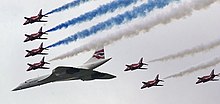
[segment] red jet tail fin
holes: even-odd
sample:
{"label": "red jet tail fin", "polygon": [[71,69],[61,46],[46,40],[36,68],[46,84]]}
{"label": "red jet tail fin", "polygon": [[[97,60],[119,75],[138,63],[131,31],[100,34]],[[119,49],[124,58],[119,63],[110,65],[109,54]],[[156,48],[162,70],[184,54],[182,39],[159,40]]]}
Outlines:
{"label": "red jet tail fin", "polygon": [[44,61],[45,57],[44,56],[41,61],[42,62],[46,62]]}
{"label": "red jet tail fin", "polygon": [[216,75],[214,73],[214,69],[213,69],[210,74],[211,76]]}
{"label": "red jet tail fin", "polygon": [[155,80],[159,80],[159,75],[158,73],[155,79]]}
{"label": "red jet tail fin", "polygon": [[49,64],[51,63],[45,62],[45,57],[43,57],[41,61],[41,63]]}
{"label": "red jet tail fin", "polygon": [[142,57],[139,62],[139,63],[143,63],[143,57]]}
{"label": "red jet tail fin", "polygon": [[159,78],[159,74],[158,73],[155,79],[155,80],[159,81],[164,82],[164,80],[160,80]]}
{"label": "red jet tail fin", "polygon": [[39,33],[48,35],[48,33],[47,32],[43,32],[43,27],[41,27],[38,32]]}
{"label": "red jet tail fin", "polygon": [[143,57],[142,57],[139,62],[139,64],[148,65],[147,63],[143,63]]}
{"label": "red jet tail fin", "polygon": [[42,27],[41,27],[38,32],[39,33],[43,32],[42,31]]}
{"label": "red jet tail fin", "polygon": [[43,47],[43,41],[40,45],[39,49],[42,49]]}
{"label": "red jet tail fin", "polygon": [[38,16],[45,17],[49,17],[47,16],[42,14],[42,9],[41,9],[38,15]]}
{"label": "red jet tail fin", "polygon": [[38,16],[42,16],[42,9],[41,9],[38,14]]}
{"label": "red jet tail fin", "polygon": [[39,45],[41,46],[37,49],[49,50],[48,48],[43,48],[43,42]]}

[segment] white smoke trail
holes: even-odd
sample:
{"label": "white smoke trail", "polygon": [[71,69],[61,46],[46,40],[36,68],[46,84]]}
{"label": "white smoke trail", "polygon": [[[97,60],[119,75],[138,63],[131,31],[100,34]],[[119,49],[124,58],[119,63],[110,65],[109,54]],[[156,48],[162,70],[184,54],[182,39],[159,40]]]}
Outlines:
{"label": "white smoke trail", "polygon": [[214,66],[218,64],[220,64],[220,57],[217,57],[212,60],[208,62],[199,64],[200,65],[193,66],[189,68],[184,71],[180,72],[176,74],[171,75],[164,78],[165,79],[173,78],[182,77],[191,73],[192,73],[196,71],[203,70],[210,67]]}
{"label": "white smoke trail", "polygon": [[106,34],[106,36],[101,38],[97,38],[80,47],[76,48],[71,51],[57,57],[56,57],[53,59],[51,61],[59,59],[62,59],[74,56],[82,52],[91,51],[89,50],[95,49],[100,46],[104,45],[105,46],[110,44],[116,41],[120,40],[125,37],[127,38],[128,37],[135,36],[147,31],[157,25],[162,24],[166,24],[170,22],[175,19],[179,19],[189,15],[194,11],[192,10],[199,10],[207,7],[219,0],[191,0],[189,1],[185,0],[181,1],[183,2],[173,3],[172,3],[162,9],[157,9],[149,13],[144,19],[137,22],[131,23],[132,24],[127,24],[128,26],[121,27],[121,28],[115,31],[113,31],[110,33]]}
{"label": "white smoke trail", "polygon": [[185,57],[189,55],[193,55],[197,53],[204,52],[202,51],[207,51],[217,47],[220,46],[220,40],[215,40],[217,41],[214,41],[208,44],[203,44],[198,46],[192,47],[194,48],[184,50],[176,53],[174,54],[172,54],[159,58],[149,61],[150,62],[165,61],[171,60],[174,59],[181,58]]}

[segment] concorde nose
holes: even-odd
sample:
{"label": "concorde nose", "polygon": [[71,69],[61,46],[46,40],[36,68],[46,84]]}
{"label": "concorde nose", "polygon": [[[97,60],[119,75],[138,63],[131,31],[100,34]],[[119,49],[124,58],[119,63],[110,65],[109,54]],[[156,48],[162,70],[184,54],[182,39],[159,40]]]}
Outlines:
{"label": "concorde nose", "polygon": [[113,75],[108,74],[110,75],[106,75],[102,78],[105,79],[112,79],[117,77]]}
{"label": "concorde nose", "polygon": [[116,78],[116,76],[112,75],[111,74],[110,79]]}
{"label": "concorde nose", "polygon": [[16,87],[16,88],[11,91],[14,91],[21,90],[21,87],[20,86]]}

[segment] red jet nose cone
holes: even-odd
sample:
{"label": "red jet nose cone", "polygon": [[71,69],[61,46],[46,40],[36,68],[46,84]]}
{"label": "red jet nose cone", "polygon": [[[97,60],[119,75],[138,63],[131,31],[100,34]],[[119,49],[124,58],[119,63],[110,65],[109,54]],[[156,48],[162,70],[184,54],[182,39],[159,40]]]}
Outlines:
{"label": "red jet nose cone", "polygon": [[25,57],[29,57],[28,53],[26,56],[25,54]]}
{"label": "red jet nose cone", "polygon": [[23,25],[27,25],[26,21]]}
{"label": "red jet nose cone", "polygon": [[197,80],[196,84],[202,83],[198,81]]}
{"label": "red jet nose cone", "polygon": [[129,69],[127,68],[123,71],[129,71]]}
{"label": "red jet nose cone", "polygon": [[31,71],[33,69],[29,68],[25,71]]}
{"label": "red jet nose cone", "polygon": [[29,40],[24,40],[24,42],[27,42]]}
{"label": "red jet nose cone", "polygon": [[142,89],[146,88],[145,87],[144,84],[141,88]]}

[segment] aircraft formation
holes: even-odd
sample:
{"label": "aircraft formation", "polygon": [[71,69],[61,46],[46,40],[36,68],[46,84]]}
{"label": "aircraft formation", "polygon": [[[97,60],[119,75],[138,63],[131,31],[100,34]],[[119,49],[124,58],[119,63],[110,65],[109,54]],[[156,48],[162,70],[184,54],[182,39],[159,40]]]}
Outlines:
{"label": "aircraft formation", "polygon": [[[23,83],[22,82],[19,86],[12,90],[13,91],[21,90],[24,89],[32,87],[38,86],[49,83],[54,82],[61,81],[80,80],[85,81],[89,81],[97,79],[110,79],[117,78],[115,77],[117,76],[106,73],[95,71],[93,70],[96,68],[102,65],[112,59],[113,58],[105,58],[104,53],[104,48],[100,48],[102,49],[97,49],[91,58],[81,66],[75,67],[73,67],[59,66],[54,69],[53,70],[51,74],[46,75],[31,79],[28,80]],[[45,64],[47,64],[47,62],[44,62],[44,57],[41,62],[31,65],[28,70],[33,70],[37,67],[39,67],[43,68],[45,67],[41,67]],[[45,69],[47,69],[46,66]]]}
{"label": "aircraft formation", "polygon": [[[105,58],[104,49],[104,47],[100,47],[102,48],[97,49],[91,58],[86,62],[82,65],[77,67],[73,67],[59,66],[54,69],[51,74],[46,75],[31,79],[28,80],[23,83],[22,83],[17,87],[12,90],[13,91],[21,90],[24,89],[28,88],[42,85],[47,83],[61,81],[77,80],[88,81],[98,79],[111,79],[116,78],[116,76],[106,73],[96,71],[92,70],[98,67],[112,59],[113,58]],[[38,55],[48,55],[48,53],[43,53],[44,50],[48,50],[47,48],[43,47],[43,43],[42,42],[38,48],[30,50],[26,50],[27,54],[24,56],[27,57]],[[30,71],[38,69],[49,69],[49,67],[44,67],[45,64],[49,64],[51,63],[45,62],[45,57],[43,57],[41,61],[33,64],[28,63],[29,68],[25,71]],[[23,25],[31,24],[37,22],[48,22],[46,21],[41,20],[42,17],[47,17],[46,15],[42,15],[42,8],[37,16],[33,16],[29,18],[25,17],[23,18],[27,19],[25,23]],[[42,35],[47,33],[42,31],[42,26],[37,33],[34,33],[30,35],[25,34],[26,38],[24,41],[25,42],[33,41],[37,39],[48,39],[46,38],[41,38]]]}
{"label": "aircraft formation", "polygon": [[[105,58],[104,53],[104,47],[103,47],[96,49],[95,52],[91,58],[86,62],[82,65],[77,67],[73,67],[59,66],[52,70],[52,73],[50,74],[27,80],[11,91],[15,91],[33,87],[53,82],[62,81],[78,80],[87,81],[98,79],[110,79],[117,78],[115,77],[117,76],[106,73],[95,71],[93,70],[96,68],[111,60],[111,58]],[[29,18],[28,17],[24,17],[26,20],[24,24],[23,25],[31,24],[37,22],[48,22],[44,20],[40,20],[44,17],[48,17],[47,15],[43,15],[42,13],[42,9],[41,9],[37,16],[33,16]],[[25,57],[29,57],[37,55],[48,55],[48,53],[43,53],[43,51],[48,50],[47,48],[43,47],[43,43],[41,43],[39,48],[28,50],[26,50],[27,54]],[[125,64],[126,68],[124,71],[131,71],[138,70],[138,69],[145,70],[149,68],[143,68],[144,65],[148,65],[149,64],[143,62],[143,58],[141,58],[139,62],[134,64],[126,65]],[[48,39],[46,38],[42,38],[43,35],[48,33],[42,31],[42,26],[37,33],[34,33],[29,35],[25,34],[26,38],[24,41],[25,42],[33,41],[39,39]],[[163,80],[159,79],[159,74],[157,74],[155,79],[149,81],[143,82],[142,81],[143,85],[140,89],[149,88],[155,86],[164,86],[157,83],[161,82],[165,82]],[[31,64],[26,64],[30,67],[26,71],[30,71],[38,69],[48,69],[50,68],[46,67],[43,66],[50,63],[44,61],[45,57],[43,57],[41,61],[37,63]],[[215,77],[220,75],[218,75],[214,74],[214,68],[209,76],[198,77],[198,82],[197,80],[196,84],[203,83],[210,81],[218,81],[218,79],[214,79]]]}
{"label": "aircraft formation", "polygon": [[[213,79],[217,76],[219,76],[219,74],[215,74],[214,72],[214,68],[209,75],[201,77],[198,77],[198,82],[197,80],[196,84],[203,83],[210,81],[217,81],[220,79]],[[143,59],[142,57],[138,63],[136,63],[129,65],[125,65],[127,68],[123,71],[129,71],[129,70],[131,71],[140,69],[144,69],[144,70],[148,68],[142,68],[143,65],[149,65],[145,63],[143,63]],[[145,82],[142,82],[144,85],[140,88],[143,89],[147,87],[150,88],[148,87],[157,86],[164,86],[162,85],[158,85],[159,82],[164,82],[164,80],[160,80],[159,78],[159,74],[157,74],[156,78],[153,80]]]}
{"label": "aircraft formation", "polygon": [[[25,17],[24,17],[26,20],[24,24],[23,25],[31,24],[37,22],[48,22],[40,19],[42,19],[42,17],[49,17],[47,16],[42,14],[42,9],[41,9],[38,14],[38,15],[30,17],[31,18]],[[24,56],[27,57],[38,55],[48,55],[48,53],[41,53],[45,50],[49,50],[48,49],[43,47],[43,41],[38,48],[30,50],[26,50],[27,54]],[[39,31],[36,33],[31,34],[29,35],[25,34],[26,38],[24,41],[25,42],[33,41],[37,39],[48,39],[46,38],[41,38],[44,34],[48,34],[47,33],[42,31],[43,27],[40,27]],[[37,63],[31,64],[28,63],[27,65],[30,67],[25,71],[29,71],[39,69],[49,69],[48,67],[44,67],[45,64],[49,64],[49,63],[44,61],[45,57],[43,57],[41,61]]]}

